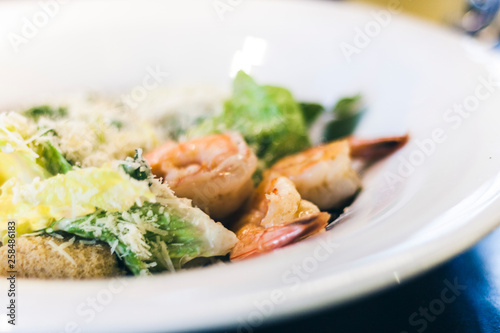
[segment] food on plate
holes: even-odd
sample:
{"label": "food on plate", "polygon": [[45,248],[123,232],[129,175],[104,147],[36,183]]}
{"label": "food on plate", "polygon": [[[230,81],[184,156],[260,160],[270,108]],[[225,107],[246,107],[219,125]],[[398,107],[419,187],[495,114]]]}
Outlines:
{"label": "food on plate", "polygon": [[272,166],[268,172],[279,174],[291,180],[295,185],[298,191],[303,198],[312,202],[317,205],[320,209],[328,209],[337,208],[343,204],[357,192],[361,186],[361,181],[359,176],[353,168],[351,161],[350,150],[349,144],[347,140],[342,140],[323,145],[317,146],[296,154],[285,157]]}
{"label": "food on plate", "polygon": [[320,211],[318,207],[309,201],[303,200],[290,179],[272,173],[267,175],[257,188],[252,197],[243,211],[241,216],[232,228],[236,233],[238,240],[230,255],[231,260],[243,259],[252,256],[270,251],[298,241],[314,234],[324,231],[330,217],[328,213]]}
{"label": "food on plate", "polygon": [[[195,108],[211,112],[193,112],[195,119],[186,120],[187,113],[180,104],[163,108],[157,104],[166,95],[156,96],[144,105],[155,112],[132,109],[113,99],[94,96],[68,101],[51,102],[21,110],[0,113],[0,216],[1,258],[8,258],[11,241],[16,240],[18,259],[16,268],[20,276],[40,278],[96,278],[127,274],[144,275],[206,265],[214,262],[245,259],[283,247],[323,231],[331,220],[330,209],[342,210],[361,188],[361,178],[352,166],[352,159],[374,160],[386,156],[406,142],[407,137],[364,141],[352,138],[331,142],[312,141],[310,133],[323,131],[321,138],[332,137],[331,126],[320,129],[322,120],[329,111],[319,104],[296,101],[286,88],[259,85],[247,74],[239,72],[234,80],[233,93],[226,101],[215,102],[207,98],[206,108],[202,107],[202,94],[198,95]],[[342,106],[355,113],[359,97],[342,99]],[[7,260],[1,260],[0,275],[8,271]],[[186,101],[186,111],[194,108]],[[336,127],[343,122],[339,117]]]}
{"label": "food on plate", "polygon": [[403,136],[393,137],[389,137],[373,139],[362,139],[354,137],[349,137],[349,145],[351,149],[351,156],[354,158],[363,160],[369,162],[375,161],[379,159],[383,158],[389,155],[406,144],[409,139],[408,134]]}
{"label": "food on plate", "polygon": [[302,110],[289,91],[280,87],[258,85],[250,76],[240,71],[234,80],[232,97],[224,103],[224,109],[220,115],[209,118],[187,132],[189,137],[197,137],[215,133],[234,131],[240,133],[259,158],[261,169],[268,167],[283,156],[298,152],[309,147],[311,143],[307,131]]}
{"label": "food on plate", "polygon": [[154,179],[147,179],[143,182],[150,181],[150,190],[154,195],[153,200],[138,202],[132,205],[126,210],[111,211],[101,210],[82,216],[64,218],[56,221],[51,227],[54,232],[62,231],[79,236],[86,239],[96,239],[107,243],[131,272],[136,275],[146,275],[151,272],[168,270],[174,271],[194,258],[220,256],[227,254],[237,241],[233,233],[214,221],[206,214],[198,208],[192,206],[190,201],[176,197],[171,190]]}
{"label": "food on plate", "polygon": [[364,140],[353,138],[336,141],[310,148],[302,152],[282,158],[270,168],[267,172],[279,174],[286,177],[292,181],[303,198],[312,202],[322,209],[330,209],[342,207],[361,187],[360,177],[353,167],[352,159],[361,159],[365,161],[372,161],[385,157],[406,143],[408,136],[385,138],[373,140]]}
{"label": "food on plate", "polygon": [[249,148],[239,133],[215,134],[179,143],[168,142],[156,149],[145,155],[155,175],[161,177],[178,196],[192,199],[193,203],[215,219],[223,218],[236,211],[251,194],[253,190],[252,176],[257,167],[257,159],[253,151]]}
{"label": "food on plate", "polygon": [[[75,236],[69,237],[65,237],[54,234],[60,237],[47,236],[31,237],[18,237],[16,244],[16,276],[23,278],[43,278],[47,279],[56,278],[70,278],[74,279],[91,278],[104,278],[125,275],[126,271],[119,264],[119,259],[114,255],[110,255],[110,247],[105,243],[80,239],[77,241]],[[8,247],[3,245],[0,249],[0,260],[3,264],[8,262]],[[0,275],[5,276],[10,269],[4,265],[0,265]]]}

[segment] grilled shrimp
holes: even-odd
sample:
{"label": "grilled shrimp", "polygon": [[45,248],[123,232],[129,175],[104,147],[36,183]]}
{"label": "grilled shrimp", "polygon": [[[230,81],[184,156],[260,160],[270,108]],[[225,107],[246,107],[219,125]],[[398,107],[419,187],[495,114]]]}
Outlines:
{"label": "grilled shrimp", "polygon": [[320,212],[319,208],[310,202],[302,199],[292,182],[285,177],[268,174],[256,190],[249,202],[243,214],[233,227],[239,241],[233,249],[230,256],[231,260],[237,260],[246,258],[270,251],[301,240],[314,234],[324,231],[330,217],[328,213]]}
{"label": "grilled shrimp", "polygon": [[200,208],[215,219],[223,218],[234,212],[251,195],[253,188],[252,176],[257,166],[257,158],[239,134],[235,133],[213,135],[180,143],[169,142],[144,156],[150,164],[154,175],[163,178],[164,182],[168,184],[177,196],[189,198]]}
{"label": "grilled shrimp", "polygon": [[406,135],[405,136],[393,137],[387,137],[375,139],[362,139],[354,137],[351,137],[348,139],[351,150],[351,156],[354,158],[359,159],[370,162],[383,158],[389,155],[406,144],[410,136]]}
{"label": "grilled shrimp", "polygon": [[272,166],[269,172],[277,173],[290,179],[295,185],[302,198],[309,200],[315,204],[321,209],[339,208],[361,188],[361,182],[359,176],[352,166],[352,159],[360,159],[366,162],[370,162],[385,157],[406,143],[408,136],[387,138],[371,140],[364,140],[353,138],[342,140],[311,148],[298,154],[285,157]]}
{"label": "grilled shrimp", "polygon": [[286,157],[274,164],[270,170],[288,178],[294,183],[298,191],[303,198],[311,201],[321,209],[328,209],[341,206],[344,202],[355,194],[361,186],[361,181],[356,171],[352,168],[350,154],[350,147],[347,140],[343,140],[312,148],[300,153]]}

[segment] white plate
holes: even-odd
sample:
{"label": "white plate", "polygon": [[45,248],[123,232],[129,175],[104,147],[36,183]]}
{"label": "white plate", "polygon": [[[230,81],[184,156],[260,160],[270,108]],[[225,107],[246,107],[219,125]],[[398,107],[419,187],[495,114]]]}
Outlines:
{"label": "white plate", "polygon": [[[500,62],[484,48],[458,35],[395,13],[386,14],[383,25],[376,20],[373,8],[333,2],[267,1],[223,1],[233,7],[220,19],[212,1],[84,2],[60,4],[45,25],[38,2],[0,3],[0,106],[5,107],[46,94],[88,90],[119,92],[140,84],[148,68],[157,66],[170,74],[164,83],[207,82],[228,87],[232,60],[237,54],[260,82],[279,84],[289,87],[299,97],[331,104],[341,95],[363,91],[370,106],[370,112],[363,122],[358,134],[370,136],[396,134],[409,130],[413,140],[404,149],[372,168],[364,177],[364,189],[342,222],[329,232],[273,253],[243,262],[151,278],[129,278],[110,281],[48,281],[18,280],[18,331],[70,332],[72,326],[87,331],[123,332],[170,331],[232,326],[248,331],[268,320],[338,304],[400,282],[428,269],[468,248],[499,224],[500,154],[500,103],[499,86],[482,83],[499,74]],[[9,40],[27,24],[22,18],[36,19],[40,28],[15,52]],[[353,44],[357,50],[348,63],[340,45]],[[465,104],[463,116],[448,113],[455,103]],[[434,130],[447,138],[443,142],[428,144]],[[366,30],[371,35],[362,40],[357,29]],[[0,294],[5,298],[7,285],[2,281]],[[390,187],[389,176],[397,183]],[[415,166],[407,170],[410,159]]]}

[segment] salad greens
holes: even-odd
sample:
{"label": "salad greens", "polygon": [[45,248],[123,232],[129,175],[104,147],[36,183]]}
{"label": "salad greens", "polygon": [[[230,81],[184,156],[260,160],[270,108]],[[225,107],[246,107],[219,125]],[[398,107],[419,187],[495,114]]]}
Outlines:
{"label": "salad greens", "polygon": [[34,120],[36,123],[40,118],[45,117],[50,119],[54,119],[63,118],[68,115],[67,108],[63,107],[54,107],[47,105],[39,105],[41,106],[36,106],[22,112],[23,115]]}
{"label": "salad greens", "polygon": [[299,104],[294,100],[292,95],[287,89],[279,87],[258,85],[251,77],[242,71],[239,71],[233,83],[233,95],[224,105],[224,110],[222,114],[206,120],[187,133],[189,137],[199,136],[233,130],[242,134],[247,142],[253,149],[259,159],[263,162],[264,166],[269,166],[282,157],[302,150],[310,146],[310,142],[305,121]]}
{"label": "salad greens", "polygon": [[[189,200],[177,198],[167,186],[154,179],[149,165],[142,156],[142,149],[137,149],[134,158],[128,158],[118,164],[84,168],[74,167],[60,150],[56,130],[37,125],[42,118],[56,120],[68,116],[67,108],[42,105],[21,112],[24,116],[18,114],[2,115],[0,120],[0,237],[5,238],[7,231],[7,221],[16,220],[18,235],[33,232],[57,232],[73,234],[82,238],[99,240],[108,244],[134,275],[148,274],[152,272],[177,269],[189,260],[199,257],[226,255],[237,242],[236,236],[199,209],[192,206]],[[219,115],[201,120],[185,134],[189,138],[230,131],[240,132],[261,162],[256,177],[262,171],[284,156],[299,152],[311,146],[308,130],[328,113],[335,118],[324,128],[324,138],[328,141],[348,135],[353,131],[362,114],[360,95],[340,100],[332,111],[328,112],[322,105],[314,103],[298,103],[286,88],[258,84],[241,70],[233,81],[233,96],[225,102],[223,112]],[[125,125],[119,121],[111,121],[112,127],[119,130]],[[106,136],[96,137],[104,143]],[[174,132],[178,137],[184,132]]]}
{"label": "salad greens", "polygon": [[299,103],[305,122],[305,123],[308,128],[316,121],[321,114],[325,112],[325,108],[320,104],[314,103],[302,102],[300,103]]}
{"label": "salad greens", "polygon": [[207,257],[225,255],[236,242],[236,235],[224,228],[221,223],[216,223],[207,215],[199,209],[192,207],[190,201],[178,198],[166,187],[153,178],[150,168],[142,156],[142,151],[137,149],[134,159],[128,159],[119,166],[129,174],[143,183],[147,181],[152,190],[156,195],[154,202],[148,201],[135,205],[124,211],[111,212],[102,210],[87,215],[71,218],[64,218],[57,221],[51,226],[51,230],[68,232],[84,238],[100,240],[106,242],[119,257],[133,274],[138,275],[150,274],[151,272],[177,269],[190,260],[199,257]]}
{"label": "salad greens", "polygon": [[125,212],[118,212],[110,214],[102,211],[90,215],[73,218],[68,218],[57,221],[52,227],[54,231],[64,231],[84,238],[101,240],[107,243],[124,262],[130,271],[135,275],[147,274],[151,271],[173,270],[179,268],[182,263],[199,256],[211,256],[210,247],[206,246],[207,242],[204,238],[203,232],[183,216],[181,211],[173,205],[164,206],[158,203],[151,203],[147,202],[140,206],[135,205]]}
{"label": "salad greens", "polygon": [[[22,134],[22,130],[11,124],[0,124],[0,186],[10,179],[15,178],[20,182],[25,184],[30,183],[36,178],[44,179],[50,177],[50,172],[42,166],[38,164],[38,156],[26,142]],[[3,117],[6,117],[4,113]]]}
{"label": "salad greens", "polygon": [[[68,233],[85,238],[100,240],[107,243],[133,274],[148,274],[153,271],[174,270],[193,258],[225,255],[236,244],[236,236],[199,209],[192,207],[190,200],[177,198],[166,186],[153,179],[150,168],[142,156],[142,151],[137,149],[134,159],[128,158],[117,166],[108,165],[83,168],[73,167],[45,133],[26,137],[27,130],[9,124],[9,119],[4,115],[4,123],[0,125],[0,237],[5,241],[9,221],[15,220],[17,236],[34,232],[51,233],[55,231]],[[24,124],[26,119],[12,114],[11,124]]]}
{"label": "salad greens", "polygon": [[36,178],[44,179],[50,176],[50,173],[36,162],[36,158],[24,151],[18,151],[8,152],[0,151],[0,186],[10,179],[15,178],[20,182],[26,184],[31,182]]}
{"label": "salad greens", "polygon": [[77,169],[42,180],[34,181],[27,184],[20,184],[17,178],[12,178],[6,181],[0,188],[0,236],[4,236],[7,231],[7,221],[16,220],[18,234],[28,233],[48,227],[55,220],[70,216],[80,216],[94,213],[98,208],[110,212],[119,212],[127,210],[139,200],[144,199],[149,200],[155,197],[149,189],[147,184],[132,179],[123,173],[108,167],[101,168],[93,168]]}
{"label": "salad greens", "polygon": [[142,155],[142,149],[136,149],[136,151],[133,159],[128,157],[125,162],[119,165],[124,171],[127,174],[132,178],[138,180],[145,180],[149,179],[153,177],[149,166],[147,162]]}
{"label": "salad greens", "polygon": [[37,160],[37,163],[54,176],[58,174],[64,174],[71,170],[72,170],[72,166],[65,158],[60,151],[56,148],[48,141],[44,141],[37,144],[34,150],[38,153],[39,157]]}
{"label": "salad greens", "polygon": [[355,114],[359,113],[362,108],[362,99],[360,94],[350,97],[346,97],[339,100],[333,108],[333,112],[337,118],[341,119],[349,117]]}
{"label": "salad greens", "polygon": [[363,114],[364,109],[362,101],[361,95],[355,95],[355,96],[343,98],[337,102],[332,111],[334,119],[326,124],[324,131],[324,136],[323,141],[327,142],[339,139],[347,136],[353,133]]}
{"label": "salad greens", "polygon": [[242,71],[239,71],[233,82],[233,93],[231,98],[225,102],[222,114],[205,120],[187,132],[188,138],[196,137],[233,130],[242,134],[247,142],[252,148],[261,162],[257,175],[257,180],[260,172],[284,156],[299,152],[307,148],[311,145],[308,131],[312,126],[322,115],[333,115],[334,119],[322,125],[320,129],[323,133],[322,142],[332,141],[352,134],[363,113],[360,95],[344,98],[338,101],[332,111],[326,111],[321,104],[305,102],[297,103],[290,92],[284,88],[257,84],[251,77]]}
{"label": "salad greens", "polygon": [[[32,138],[27,136],[29,125],[29,119],[12,113],[2,115],[3,124],[0,124],[0,185],[12,178],[17,178],[21,183],[26,184],[30,183],[36,178],[45,179],[58,174],[64,174],[72,169],[71,165],[62,154],[48,139],[48,133],[55,134],[53,130],[48,129],[41,135],[32,134]],[[29,109],[32,110],[44,110],[44,107]]]}
{"label": "salad greens", "polygon": [[[17,178],[10,179],[1,187],[0,202],[0,226],[1,236],[5,237],[8,221],[16,218],[18,235],[40,230],[48,232],[61,231],[86,238],[107,242],[133,274],[148,274],[152,271],[174,270],[195,257],[207,257],[225,255],[236,243],[236,236],[199,209],[192,206],[189,200],[177,198],[168,188],[152,178],[151,172],[138,149],[135,160],[124,161],[117,170],[108,167],[76,169],[42,180],[22,185],[17,183]],[[133,179],[122,170],[126,169],[139,180]]]}

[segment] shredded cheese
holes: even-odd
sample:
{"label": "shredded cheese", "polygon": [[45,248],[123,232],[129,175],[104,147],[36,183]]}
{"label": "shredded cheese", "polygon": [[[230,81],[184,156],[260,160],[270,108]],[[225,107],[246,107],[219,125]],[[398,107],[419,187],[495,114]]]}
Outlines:
{"label": "shredded cheese", "polygon": [[[45,232],[42,230],[39,231],[31,233],[29,233],[21,235],[21,237],[28,237],[37,236],[42,234]],[[52,235],[52,236],[56,236],[54,235],[56,234]],[[59,234],[58,236],[60,236]]]}
{"label": "shredded cheese", "polygon": [[53,242],[53,240],[48,240],[47,242],[53,249],[55,251],[61,255],[70,262],[74,265],[76,265],[76,261],[65,251],[64,252],[64,248],[62,248]]}
{"label": "shredded cheese", "polygon": [[71,245],[75,242],[75,237],[72,237],[70,240],[59,245],[59,246],[61,249],[65,249],[67,247]]}
{"label": "shredded cheese", "polygon": [[163,259],[165,262],[169,271],[171,272],[175,272],[175,269],[171,259],[166,245],[165,242],[159,242],[160,246],[160,248]]}
{"label": "shredded cheese", "polygon": [[113,254],[114,253],[119,242],[119,240],[115,240],[112,245],[111,248],[111,254]]}
{"label": "shredded cheese", "polygon": [[93,240],[79,240],[79,243],[86,245],[92,245],[96,244],[96,240],[95,239]]}

